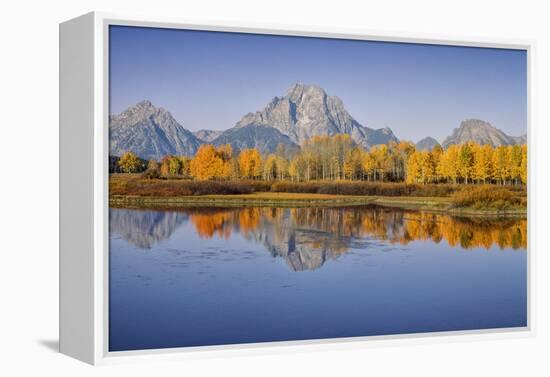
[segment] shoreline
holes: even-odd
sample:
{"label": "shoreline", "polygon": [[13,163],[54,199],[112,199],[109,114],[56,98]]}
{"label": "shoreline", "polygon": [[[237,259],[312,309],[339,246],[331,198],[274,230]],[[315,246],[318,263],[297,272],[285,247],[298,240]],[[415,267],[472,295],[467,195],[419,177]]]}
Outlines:
{"label": "shoreline", "polygon": [[337,207],[371,205],[408,210],[441,213],[458,216],[479,217],[526,217],[527,209],[522,208],[506,210],[463,208],[455,208],[451,206],[450,198],[444,197],[410,197],[388,196],[363,196],[316,194],[279,193],[274,192],[260,192],[251,194],[227,195],[177,196],[138,196],[118,195],[109,197],[109,206],[115,208],[148,209],[173,209],[189,207],[211,207],[215,208],[232,207],[281,207],[285,208],[294,207],[300,208],[309,207]]}

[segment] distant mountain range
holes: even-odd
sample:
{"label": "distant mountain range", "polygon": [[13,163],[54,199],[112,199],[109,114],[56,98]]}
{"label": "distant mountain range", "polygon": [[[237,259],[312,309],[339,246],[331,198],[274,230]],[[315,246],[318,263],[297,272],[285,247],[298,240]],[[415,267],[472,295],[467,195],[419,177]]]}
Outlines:
{"label": "distant mountain range", "polygon": [[435,146],[440,145],[438,141],[432,137],[426,137],[417,142],[415,146],[416,150],[427,151],[431,151]]}
{"label": "distant mountain range", "polygon": [[449,136],[443,141],[442,146],[445,148],[452,144],[461,144],[469,141],[473,141],[480,144],[488,144],[493,146],[522,144],[526,142],[526,135],[516,137],[507,135],[502,131],[494,127],[490,123],[477,119],[469,119],[461,122],[460,126],[454,129],[451,135]]}
{"label": "distant mountain range", "polygon": [[347,134],[359,145],[367,148],[373,145],[387,143],[398,140],[389,128],[377,129],[372,129],[361,125],[347,112],[340,98],[333,96],[328,96],[324,90],[317,86],[298,83],[289,89],[285,96],[273,98],[263,109],[254,113],[248,113],[235,125],[234,129],[246,127],[250,130],[259,126],[268,127],[278,130],[282,135],[286,135],[295,145],[300,145],[314,136],[324,135]]}
{"label": "distant mountain range", "polygon": [[230,144],[234,150],[241,150],[247,148],[256,148],[263,153],[270,153],[274,152],[279,144],[282,144],[290,150],[299,149],[298,145],[293,142],[288,136],[283,134],[276,128],[265,125],[246,125],[248,126],[234,127],[224,132],[218,137],[213,140],[212,143],[217,146],[225,144]]}
{"label": "distant mountain range", "polygon": [[[272,153],[280,143],[291,149],[298,149],[303,142],[317,135],[349,134],[356,144],[367,149],[375,145],[399,141],[390,128],[373,129],[362,125],[349,114],[340,98],[327,95],[323,89],[317,86],[298,83],[291,87],[285,96],[273,98],[262,110],[244,115],[233,127],[224,131],[203,129],[192,133],[177,122],[167,110],[155,107],[149,100],[140,102],[119,114],[110,117],[110,155],[119,156],[126,151],[131,151],[145,159],[159,159],[167,155],[182,155],[193,156],[201,144],[206,143],[217,145],[230,143],[234,149],[257,148],[263,153]],[[470,140],[495,146],[526,143],[526,136],[509,136],[500,130],[481,120],[472,119],[463,121],[442,144],[444,148],[452,144],[459,144]],[[417,149],[430,150],[439,143],[434,138],[426,137],[417,143]]]}
{"label": "distant mountain range", "polygon": [[211,142],[223,133],[223,131],[217,130],[212,130],[202,129],[195,132],[194,131],[194,135],[202,142],[207,143]]}
{"label": "distant mountain range", "polygon": [[194,155],[202,143],[193,133],[183,127],[174,119],[170,113],[162,108],[157,108],[148,101],[141,101],[118,115],[111,117],[109,137],[110,141],[110,155],[120,156],[127,151],[131,151],[145,159],[159,159],[167,155]]}

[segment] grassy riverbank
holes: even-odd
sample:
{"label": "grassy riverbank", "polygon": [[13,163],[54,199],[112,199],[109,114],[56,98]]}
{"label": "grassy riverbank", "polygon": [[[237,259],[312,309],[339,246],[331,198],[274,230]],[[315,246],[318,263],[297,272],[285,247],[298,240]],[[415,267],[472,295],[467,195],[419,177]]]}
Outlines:
{"label": "grassy riverbank", "polygon": [[415,207],[431,207],[444,206],[447,200],[443,198],[416,198],[410,197],[406,198],[392,197],[362,196],[321,194],[264,192],[257,192],[249,194],[225,195],[179,196],[111,196],[109,202],[113,205],[154,206],[179,205],[186,206],[190,205],[201,206],[270,206],[293,207],[306,207],[315,206],[324,207],[347,206],[371,204],[398,204],[402,206],[407,205]]}
{"label": "grassy riverbank", "polygon": [[505,210],[464,208],[454,208],[450,198],[436,197],[397,197],[306,194],[259,192],[250,194],[232,195],[175,196],[171,197],[149,196],[110,196],[110,203],[111,207],[128,208],[167,208],[190,207],[330,207],[368,205],[376,205],[388,207],[405,209],[458,214],[468,216],[522,216],[526,215],[526,210],[521,208],[514,208]]}
{"label": "grassy riverbank", "polygon": [[[466,216],[526,216],[525,200],[516,198],[525,198],[525,192],[520,189],[509,190],[509,203],[504,207],[500,201],[493,207],[491,201],[470,203],[463,198],[479,197],[479,191],[485,193],[503,189],[483,186],[465,189],[456,186],[434,187],[420,187],[396,183],[373,184],[344,182],[325,186],[321,183],[281,183],[238,181],[240,182],[204,182],[177,180],[147,180],[134,175],[113,175],[110,180],[110,205],[114,207],[135,208],[214,207],[329,207],[367,205],[376,205],[413,210],[450,213]],[[354,196],[353,192],[370,193],[381,193],[382,195],[364,194]],[[330,193],[318,193],[320,187]],[[458,206],[457,197],[465,203]],[[293,192],[278,192],[283,188]]]}

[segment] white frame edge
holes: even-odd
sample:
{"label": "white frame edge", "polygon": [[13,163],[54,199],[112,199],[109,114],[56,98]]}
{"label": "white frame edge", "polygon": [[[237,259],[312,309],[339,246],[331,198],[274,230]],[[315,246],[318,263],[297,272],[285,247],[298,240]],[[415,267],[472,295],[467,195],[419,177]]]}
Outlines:
{"label": "white frame edge", "polygon": [[92,262],[95,254],[93,232],[94,220],[94,173],[93,149],[94,131],[97,127],[94,116],[94,33],[93,14],[88,14],[60,24],[60,152],[60,242],[59,271],[60,293],[59,310],[60,352],[90,363],[95,362],[94,338],[94,280],[98,271]]}
{"label": "white frame edge", "polygon": [[[300,26],[188,20],[169,18],[133,16],[109,13],[93,12],[60,24],[60,352],[92,364],[107,364],[251,355],[323,350],[352,349],[371,347],[527,337],[535,336],[535,276],[534,263],[536,247],[532,224],[535,218],[536,184],[534,171],[535,137],[532,117],[534,108],[533,93],[533,56],[535,49],[535,41],[456,37],[407,33],[378,33],[355,29]],[[108,25],[120,25],[265,34],[382,41],[512,49],[521,49],[527,52],[528,97],[527,110],[527,126],[529,163],[528,210],[528,323],[527,327],[516,328],[461,331],[279,342],[115,352],[108,352],[108,100]],[[73,176],[74,170],[67,163],[72,158],[93,163],[93,168],[82,177]],[[89,86],[70,81],[71,73],[83,79]],[[82,245],[82,235],[88,236],[92,245]],[[75,136],[86,146],[74,148]],[[86,200],[94,203],[86,208]]]}

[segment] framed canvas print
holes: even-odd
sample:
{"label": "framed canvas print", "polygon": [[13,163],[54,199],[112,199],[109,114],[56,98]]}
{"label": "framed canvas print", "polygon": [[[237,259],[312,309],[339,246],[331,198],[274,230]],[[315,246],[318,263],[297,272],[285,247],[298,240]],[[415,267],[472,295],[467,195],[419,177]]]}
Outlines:
{"label": "framed canvas print", "polygon": [[198,24],[91,13],[61,24],[60,29],[60,246],[60,351],[92,364],[137,358],[189,355],[189,351],[246,352],[262,347],[329,346],[351,341],[360,345],[375,338],[394,342],[436,335],[482,337],[532,333],[530,292],[532,251],[529,241],[533,178],[531,174],[530,42],[436,40],[412,36],[365,35],[361,32]]}

